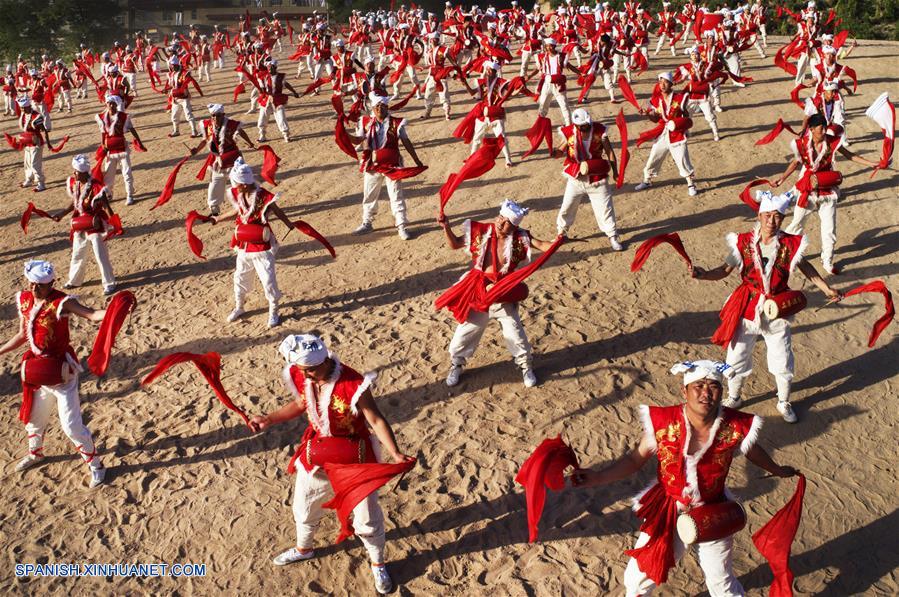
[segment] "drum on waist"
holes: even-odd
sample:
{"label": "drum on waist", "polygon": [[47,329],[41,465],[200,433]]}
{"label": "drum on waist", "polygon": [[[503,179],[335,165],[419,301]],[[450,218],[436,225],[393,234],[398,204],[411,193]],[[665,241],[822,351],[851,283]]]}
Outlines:
{"label": "drum on waist", "polygon": [[602,177],[607,176],[609,169],[609,165],[607,161],[603,159],[592,159],[581,161],[579,167],[579,171],[581,175],[586,175]]}
{"label": "drum on waist", "polygon": [[722,539],[732,535],[741,530],[746,525],[746,516],[742,505],[734,501],[726,501],[721,503],[708,504],[694,508],[679,515],[677,519],[676,528],[681,541],[686,545]]}
{"label": "drum on waist", "polygon": [[24,360],[21,367],[21,377],[23,382],[29,385],[36,386],[53,386],[62,384],[68,382],[72,376],[71,368],[68,362],[64,359],[52,357],[35,356]]}
{"label": "drum on waist", "polygon": [[73,216],[71,220],[71,230],[74,232],[82,232],[91,231],[96,229],[95,222],[96,219],[94,215],[85,214],[83,215]]}
{"label": "drum on waist", "polygon": [[245,224],[241,223],[236,226],[235,236],[238,241],[242,243],[249,243],[260,244],[269,242],[271,233],[270,229],[267,225],[257,224]]}
{"label": "drum on waist", "polygon": [[795,290],[789,290],[778,294],[767,297],[763,304],[762,309],[763,312],[769,320],[788,317],[797,313],[806,307],[807,303],[807,299],[803,292]]}
{"label": "drum on waist", "polygon": [[321,466],[325,464],[353,464],[372,463],[376,462],[371,442],[367,438],[353,437],[313,437],[307,441],[303,452],[306,462],[313,466]]}

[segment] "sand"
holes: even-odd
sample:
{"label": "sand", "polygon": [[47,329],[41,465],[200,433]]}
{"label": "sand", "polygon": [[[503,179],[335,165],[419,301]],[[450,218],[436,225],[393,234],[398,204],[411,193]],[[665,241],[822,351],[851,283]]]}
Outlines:
{"label": "sand", "polygon": [[[493,324],[457,388],[444,386],[453,321],[446,312],[434,312],[432,301],[468,267],[464,253],[449,251],[435,222],[438,189],[469,151],[448,135],[472,101],[454,87],[455,121],[419,121],[419,104],[406,108],[410,135],[429,171],[404,185],[415,240],[398,239],[384,194],[374,234],[360,238],[349,234],[361,219],[361,174],[333,142],[328,94],[290,101],[288,113],[295,143],[271,142],[284,159],[277,189],[288,215],[305,219],[329,237],[338,251],[336,262],[310,240],[292,234],[277,258],[284,322],[277,330],[266,329],[265,300],[257,284],[248,302],[249,316],[235,325],[224,321],[233,304],[229,226],[201,227],[208,260],[198,260],[188,251],[182,223],[189,209],[205,210],[205,184],[194,179],[200,156],[182,170],[180,190],[166,207],[148,211],[188,139],[169,140],[169,120],[142,75],[131,114],[150,152],[133,155],[139,204],[126,208],[120,176],[114,192],[128,235],[109,244],[119,285],[135,292],[140,305],[121,335],[106,378],[82,377],[82,409],[109,468],[108,486],[91,492],[85,469],[53,417],[46,442],[47,465],[19,476],[12,468],[25,451],[25,433],[16,416],[20,399],[16,355],[2,360],[0,541],[4,550],[0,590],[20,593],[371,594],[371,575],[357,538],[333,547],[339,524],[331,513],[320,526],[316,559],[278,570],[269,559],[295,541],[291,510],[293,479],[284,472],[305,418],[254,435],[216,401],[195,370],[182,365],[145,390],[138,382],[162,356],[174,351],[221,352],[226,389],[251,414],[267,413],[288,402],[277,345],[286,334],[317,329],[346,364],[379,374],[374,392],[404,451],[419,457],[418,467],[395,488],[383,492],[391,570],[402,595],[621,595],[625,557],[638,525],[627,500],[653,477],[652,465],[632,480],[596,490],[567,491],[549,496],[539,544],[528,545],[523,492],[512,480],[521,463],[542,439],[561,433],[586,466],[608,461],[634,445],[638,437],[637,404],[676,404],[680,381],[666,372],[676,359],[724,356],[708,340],[717,325],[717,312],[737,278],[715,283],[691,281],[681,260],[663,247],[636,276],[628,270],[636,244],[658,233],[679,231],[697,264],[712,268],[724,259],[724,234],[751,229],[753,215],[736,197],[749,179],[779,174],[788,162],[788,136],[758,149],[753,144],[781,116],[797,123],[801,114],[787,99],[791,83],[783,72],[750,51],[745,54],[754,84],[742,90],[726,87],[719,144],[700,115],[689,142],[700,194],[692,199],[669,159],[651,191],[634,193],[649,147],[634,150],[625,188],[614,193],[621,234],[630,251],[613,254],[585,204],[571,233],[586,242],[565,246],[530,282],[531,294],[520,310],[534,350],[539,387],[526,390]],[[757,367],[747,386],[745,409],[766,418],[762,441],[780,462],[801,468],[809,480],[804,519],[793,548],[797,588],[802,594],[896,594],[899,559],[895,449],[899,342],[893,325],[870,350],[866,337],[883,304],[870,294],[818,311],[823,295],[798,276],[793,286],[809,290],[810,307],[798,315],[793,329],[797,362],[793,401],[801,423],[787,426],[775,410],[773,379],[765,372],[763,347],[756,348]],[[73,154],[93,152],[98,141],[93,102],[78,101],[75,115],[53,115],[54,137],[74,135],[62,153],[47,158],[48,191],[38,195],[19,190],[21,156],[3,151],[0,260],[2,334],[11,337],[17,324],[12,297],[22,284],[21,269],[26,258],[48,257],[65,273],[70,253],[66,225],[35,219],[26,238],[17,223],[28,201],[56,210],[68,203],[62,186]],[[833,282],[841,290],[877,278],[898,290],[896,177],[847,163],[839,216],[837,261],[846,271]],[[541,151],[513,169],[498,167],[474,183],[463,184],[447,208],[456,230],[463,218],[490,219],[503,197],[516,197],[532,210],[525,223],[537,238],[552,239],[564,185],[560,163]],[[738,458],[729,485],[747,507],[749,528],[737,535],[734,566],[750,595],[764,595],[771,575],[749,538],[791,496],[795,481],[766,479]],[[846,101],[854,150],[876,160],[882,135],[862,112],[884,89],[899,99],[897,43],[864,42],[847,62],[859,72],[860,92]],[[15,562],[190,562],[207,564],[207,575],[197,579],[14,579]],[[194,111],[203,116],[206,101],[221,101],[255,133],[255,115],[243,115],[248,96],[232,106],[233,72],[216,72]],[[517,162],[536,111],[533,102],[520,96],[510,102],[508,129]],[[692,554],[673,573],[663,594],[701,594],[705,585]],[[95,264],[90,260],[86,285],[77,293],[88,306],[104,303]],[[73,342],[83,358],[97,328],[82,320],[72,323]],[[595,98],[589,112],[611,126],[619,107]],[[811,218],[809,257],[819,267],[819,224]],[[625,105],[631,139],[650,126]],[[651,59],[652,72],[681,62],[662,55]],[[644,99],[652,83],[646,75],[634,87]],[[261,154],[247,152],[258,168]]]}

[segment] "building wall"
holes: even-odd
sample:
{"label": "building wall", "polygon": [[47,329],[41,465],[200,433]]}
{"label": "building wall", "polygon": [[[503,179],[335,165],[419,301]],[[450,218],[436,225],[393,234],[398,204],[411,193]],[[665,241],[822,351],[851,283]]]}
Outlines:
{"label": "building wall", "polygon": [[256,24],[263,15],[263,11],[268,13],[277,12],[283,24],[288,18],[295,29],[299,29],[299,22],[315,12],[320,14],[329,12],[327,0],[262,0],[258,3],[254,0],[243,0],[211,2],[207,1],[177,1],[147,2],[139,0],[128,2],[128,27],[131,32],[142,31],[153,37],[167,35],[176,32],[183,33],[194,23],[203,33],[211,30],[213,25],[223,25],[232,32],[237,29],[238,19],[243,18],[246,10],[250,11],[252,23]]}

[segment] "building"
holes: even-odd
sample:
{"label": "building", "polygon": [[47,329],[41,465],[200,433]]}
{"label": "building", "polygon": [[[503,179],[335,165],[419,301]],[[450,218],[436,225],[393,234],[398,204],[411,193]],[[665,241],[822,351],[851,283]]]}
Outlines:
{"label": "building", "polygon": [[175,32],[184,33],[190,25],[196,25],[200,31],[206,33],[212,30],[213,25],[224,25],[230,30],[236,30],[238,21],[248,10],[254,24],[262,17],[276,11],[283,24],[287,18],[294,28],[299,28],[298,23],[315,12],[319,14],[328,13],[328,0],[126,0],[126,20],[129,33],[143,31],[152,38],[161,38]]}

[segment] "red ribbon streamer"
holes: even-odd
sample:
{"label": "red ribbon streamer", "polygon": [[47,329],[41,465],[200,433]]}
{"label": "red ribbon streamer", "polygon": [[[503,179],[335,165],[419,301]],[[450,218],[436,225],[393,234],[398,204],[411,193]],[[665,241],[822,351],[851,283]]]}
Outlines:
{"label": "red ribbon streamer", "polygon": [[766,179],[759,179],[751,182],[746,186],[740,194],[740,199],[754,211],[758,212],[760,207],[760,203],[754,200],[751,195],[751,190],[757,186],[766,185],[770,185],[770,181]]}
{"label": "red ribbon streamer", "polygon": [[562,490],[565,484],[564,475],[564,470],[568,467],[580,468],[576,456],[571,448],[562,439],[560,435],[554,438],[544,440],[524,462],[515,478],[516,482],[525,488],[529,542],[534,543],[538,537],[538,525],[544,508],[547,488],[556,491]]}
{"label": "red ribbon streamer", "polygon": [[523,159],[528,157],[538,149],[543,141],[545,141],[551,156],[553,151],[552,128],[551,120],[547,117],[538,115],[534,123],[526,134],[531,146],[529,150],[523,155]]}
{"label": "red ribbon streamer", "polygon": [[678,233],[668,233],[655,236],[643,242],[637,249],[631,267],[631,272],[636,272],[641,269],[648,259],[650,254],[655,247],[663,243],[666,243],[673,247],[678,254],[684,259],[688,266],[692,266],[692,261],[685,249]]}
{"label": "red ribbon streamer", "polygon": [[789,567],[789,559],[792,543],[795,537],[802,514],[802,506],[806,485],[806,481],[804,475],[799,475],[799,480],[794,494],[787,504],[773,516],[771,520],[767,523],[752,536],[753,543],[761,554],[766,558],[775,577],[769,590],[769,597],[793,597],[792,583],[794,576]]}
{"label": "red ribbon streamer", "polygon": [[125,319],[133,310],[136,304],[136,298],[132,292],[125,290],[117,293],[113,296],[108,305],[93,345],[92,351],[87,360],[88,368],[99,377],[103,377],[108,367],[112,348],[115,342],[116,337],[124,323]]}
{"label": "red ribbon streamer", "polygon": [[107,222],[110,227],[109,232],[105,235],[104,241],[108,241],[116,237],[124,234],[123,226],[119,214],[112,214],[109,218]]}
{"label": "red ribbon streamer", "polygon": [[885,303],[885,314],[876,321],[869,336],[868,347],[873,347],[879,336],[892,320],[895,316],[895,309],[891,294],[884,284],[880,279],[875,281],[861,285],[846,292],[843,297],[847,297],[863,293],[879,293],[883,296]]}
{"label": "red ribbon streamer", "polygon": [[20,224],[24,233],[27,234],[27,230],[31,217],[34,215],[45,218],[53,219],[49,213],[38,208],[31,202],[29,202],[20,220]]}
{"label": "red ribbon streamer", "polygon": [[618,176],[616,182],[616,188],[621,188],[623,184],[625,175],[625,171],[628,164],[630,155],[628,148],[628,133],[623,108],[621,108],[616,118],[616,123],[621,141],[622,146],[618,169]]}
{"label": "red ribbon streamer", "polygon": [[242,409],[236,406],[227,394],[221,383],[221,355],[215,352],[211,352],[204,354],[199,354],[184,352],[176,352],[162,358],[155,367],[142,381],[142,385],[148,385],[174,365],[185,362],[193,362],[213,390],[217,398],[229,409],[237,413],[249,427],[249,419]]}
{"label": "red ribbon streamer", "polygon": [[336,251],[326,237],[325,237],[310,225],[306,222],[300,219],[292,222],[292,229],[295,229],[308,236],[316,240],[323,245],[333,258],[336,258]]}
{"label": "red ribbon streamer", "polygon": [[799,136],[799,134],[788,125],[784,123],[783,119],[779,118],[773,129],[766,135],[762,138],[756,141],[755,145],[764,145],[773,142],[783,130],[787,130],[795,136]]}
{"label": "red ribbon streamer", "polygon": [[496,138],[485,138],[479,148],[464,161],[462,166],[457,173],[450,174],[445,183],[439,191],[440,199],[440,214],[443,215],[445,206],[457,188],[465,181],[480,177],[494,167],[497,158],[503,149],[505,142],[503,137]]}
{"label": "red ribbon streamer", "polygon": [[618,85],[623,97],[639,111],[640,107],[635,95],[627,79],[624,75],[619,75]]}
{"label": "red ribbon streamer", "polygon": [[180,160],[169,175],[166,182],[163,190],[151,210],[161,206],[168,202],[172,197],[174,190],[177,176],[181,168],[192,156],[191,153]]}
{"label": "red ribbon streamer", "polygon": [[203,241],[193,233],[193,227],[196,221],[208,222],[212,221],[212,217],[203,215],[192,209],[188,214],[186,218],[185,225],[188,243],[191,250],[196,256],[202,259],[207,259],[202,255],[203,247]]}
{"label": "red ribbon streamer", "polygon": [[56,147],[51,146],[53,145],[48,144],[48,148],[50,149],[52,153],[57,153],[61,151],[64,147],[66,143],[70,138],[70,135],[65,135]]}
{"label": "red ribbon streamer", "polygon": [[335,141],[338,147],[346,154],[355,160],[358,160],[358,154],[346,129],[344,118],[338,117],[335,127]]}
{"label": "red ribbon streamer", "polygon": [[277,185],[275,178],[278,166],[282,159],[278,156],[270,145],[265,144],[257,146],[257,149],[264,152],[263,164],[260,173],[260,177],[267,182],[273,185]]}

